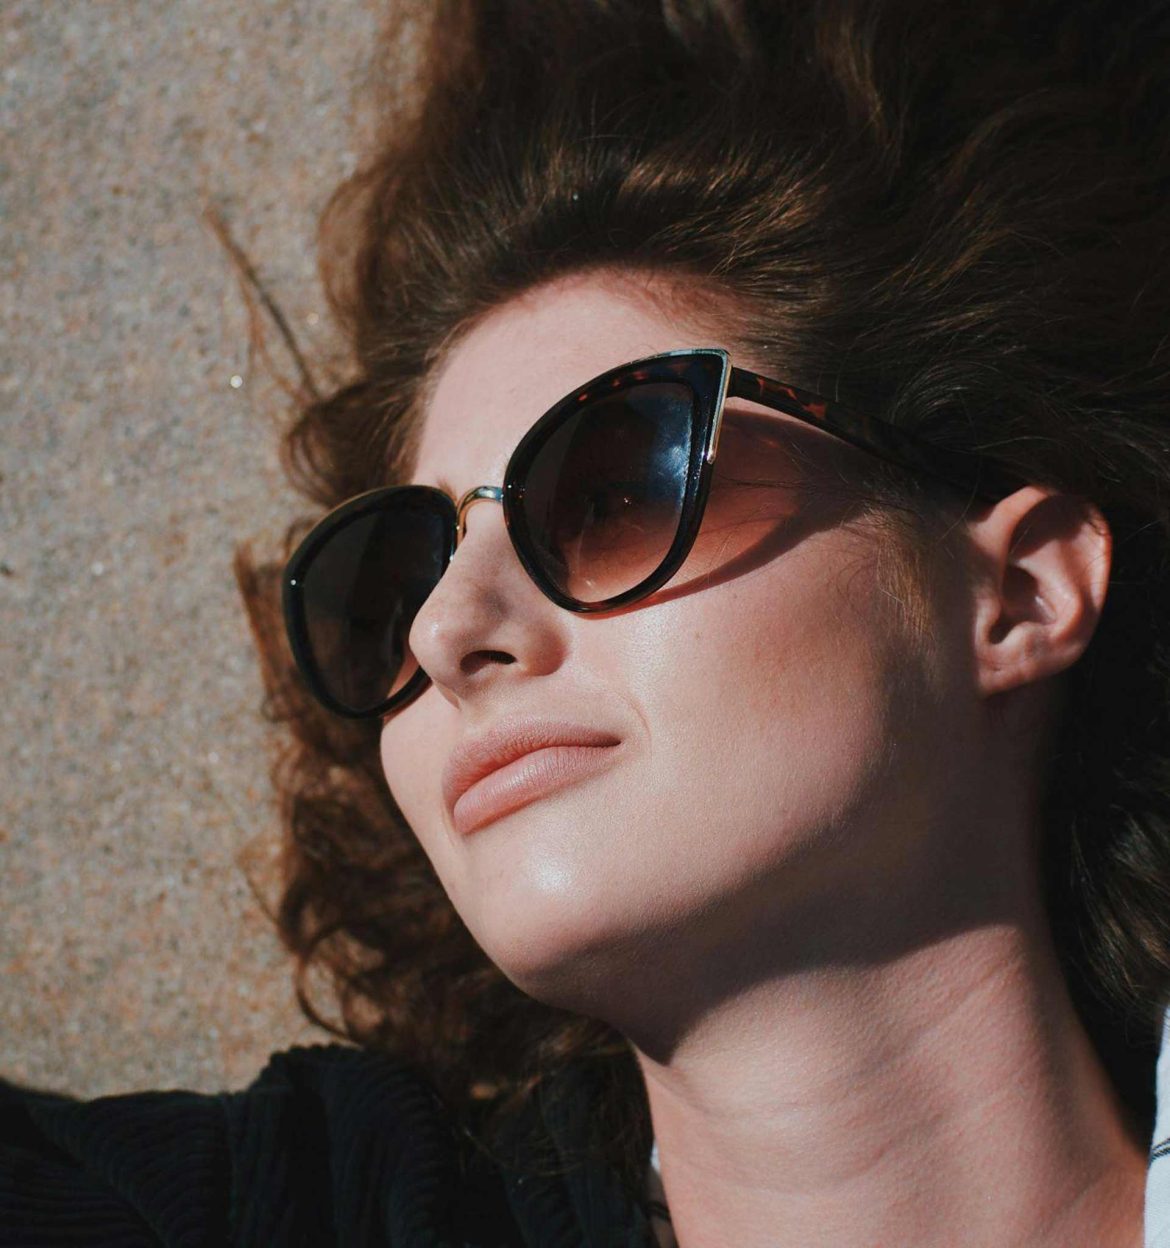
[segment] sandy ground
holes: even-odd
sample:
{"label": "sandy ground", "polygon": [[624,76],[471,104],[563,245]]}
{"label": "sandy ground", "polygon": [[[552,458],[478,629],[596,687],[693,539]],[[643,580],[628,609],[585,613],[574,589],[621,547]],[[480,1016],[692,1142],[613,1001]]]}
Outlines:
{"label": "sandy ground", "polygon": [[362,0],[8,0],[0,9],[0,623],[5,695],[0,713],[0,1075],[87,1095],[144,1087],[230,1088],[248,1083],[274,1048],[328,1037],[302,1023],[293,1001],[289,966],[245,880],[244,863],[263,858],[276,836],[257,665],[229,563],[237,539],[274,542],[303,507],[280,475],[273,421],[282,415],[280,391],[249,356],[246,306],[230,262],[202,215],[209,205],[221,213],[308,347],[323,340],[325,319],[312,250],[316,217],[330,189],[354,165],[353,112],[380,6]]}

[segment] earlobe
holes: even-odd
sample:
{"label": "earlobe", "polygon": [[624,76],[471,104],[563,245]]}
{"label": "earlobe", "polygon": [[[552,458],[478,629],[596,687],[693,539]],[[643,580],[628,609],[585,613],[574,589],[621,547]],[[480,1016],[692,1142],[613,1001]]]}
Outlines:
{"label": "earlobe", "polygon": [[968,527],[981,573],[976,590],[973,645],[980,691],[987,696],[1041,680],[1073,666],[1088,647],[1104,608],[1111,565],[1112,539],[1108,524],[1098,508],[1087,499],[1032,484],[1014,492]]}

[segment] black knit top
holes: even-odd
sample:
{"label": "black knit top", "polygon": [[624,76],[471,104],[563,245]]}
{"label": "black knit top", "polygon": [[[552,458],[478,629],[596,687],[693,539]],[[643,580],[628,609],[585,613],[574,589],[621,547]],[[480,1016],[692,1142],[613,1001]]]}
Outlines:
{"label": "black knit top", "polygon": [[568,1145],[571,1161],[556,1178],[528,1171],[518,1150],[491,1158],[454,1122],[435,1091],[417,1071],[382,1054],[335,1045],[317,1045],[275,1053],[259,1077],[244,1091],[216,1094],[157,1090],[82,1101],[0,1082],[0,1244],[5,1248],[73,1245],[297,1248],[502,1248],[506,1246],[652,1248],[656,1242],[645,1202],[628,1194],[610,1164],[574,1152],[585,1136],[590,1097],[586,1075],[572,1071],[555,1076],[558,1095],[539,1098],[539,1111],[557,1150]]}
{"label": "black knit top", "polygon": [[[667,1224],[654,1218],[653,1196],[665,1196],[650,1174],[646,1192],[630,1193],[596,1147],[598,1127],[592,1116],[597,1090],[587,1065],[575,1064],[544,1081],[529,1107],[494,1135],[490,1156],[449,1112],[422,1073],[383,1054],[334,1044],[294,1048],[273,1055],[257,1079],[242,1092],[150,1091],[83,1100],[0,1082],[0,1248],[67,1248],[71,1245],[284,1248],[650,1248],[672,1241]],[[1153,1065],[1146,1053],[1117,1067],[1125,1077],[1123,1088],[1149,1139],[1157,1109]],[[1147,1243],[1162,1243],[1157,1227],[1170,1231],[1170,1190],[1153,1182],[1158,1165],[1170,1165],[1170,1140],[1156,1138],[1150,1150],[1151,1177],[1147,1190]],[[533,1165],[534,1128],[556,1151]]]}

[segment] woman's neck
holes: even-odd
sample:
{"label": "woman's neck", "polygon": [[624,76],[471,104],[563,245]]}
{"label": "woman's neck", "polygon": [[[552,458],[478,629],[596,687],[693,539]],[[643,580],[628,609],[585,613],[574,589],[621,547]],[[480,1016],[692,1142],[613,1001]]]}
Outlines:
{"label": "woman's neck", "polygon": [[1054,1248],[1141,1248],[1146,1157],[1143,1144],[1127,1134],[1119,1101],[1070,1000],[1046,931],[1003,924],[970,929],[907,953],[896,961],[809,970],[729,999],[674,1045],[666,1064],[640,1054],[673,1229],[681,1248],[871,1247],[876,1244]]}

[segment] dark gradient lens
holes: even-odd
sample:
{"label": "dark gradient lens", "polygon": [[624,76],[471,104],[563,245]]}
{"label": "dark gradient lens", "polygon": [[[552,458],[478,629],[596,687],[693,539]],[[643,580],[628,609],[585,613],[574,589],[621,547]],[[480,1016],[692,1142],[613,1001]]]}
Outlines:
{"label": "dark gradient lens", "polygon": [[357,512],[342,521],[317,548],[299,577],[303,626],[313,665],[329,695],[354,712],[368,711],[400,692],[419,669],[407,641],[416,614],[445,570],[454,521],[453,509],[436,505],[434,492],[424,496],[405,491],[388,496],[377,508]]}
{"label": "dark gradient lens", "polygon": [[534,451],[526,471],[521,506],[534,557],[556,588],[585,604],[604,601],[635,587],[659,568],[679,529],[692,450],[694,396],[688,384],[671,382],[642,382],[584,403],[558,423]]}

